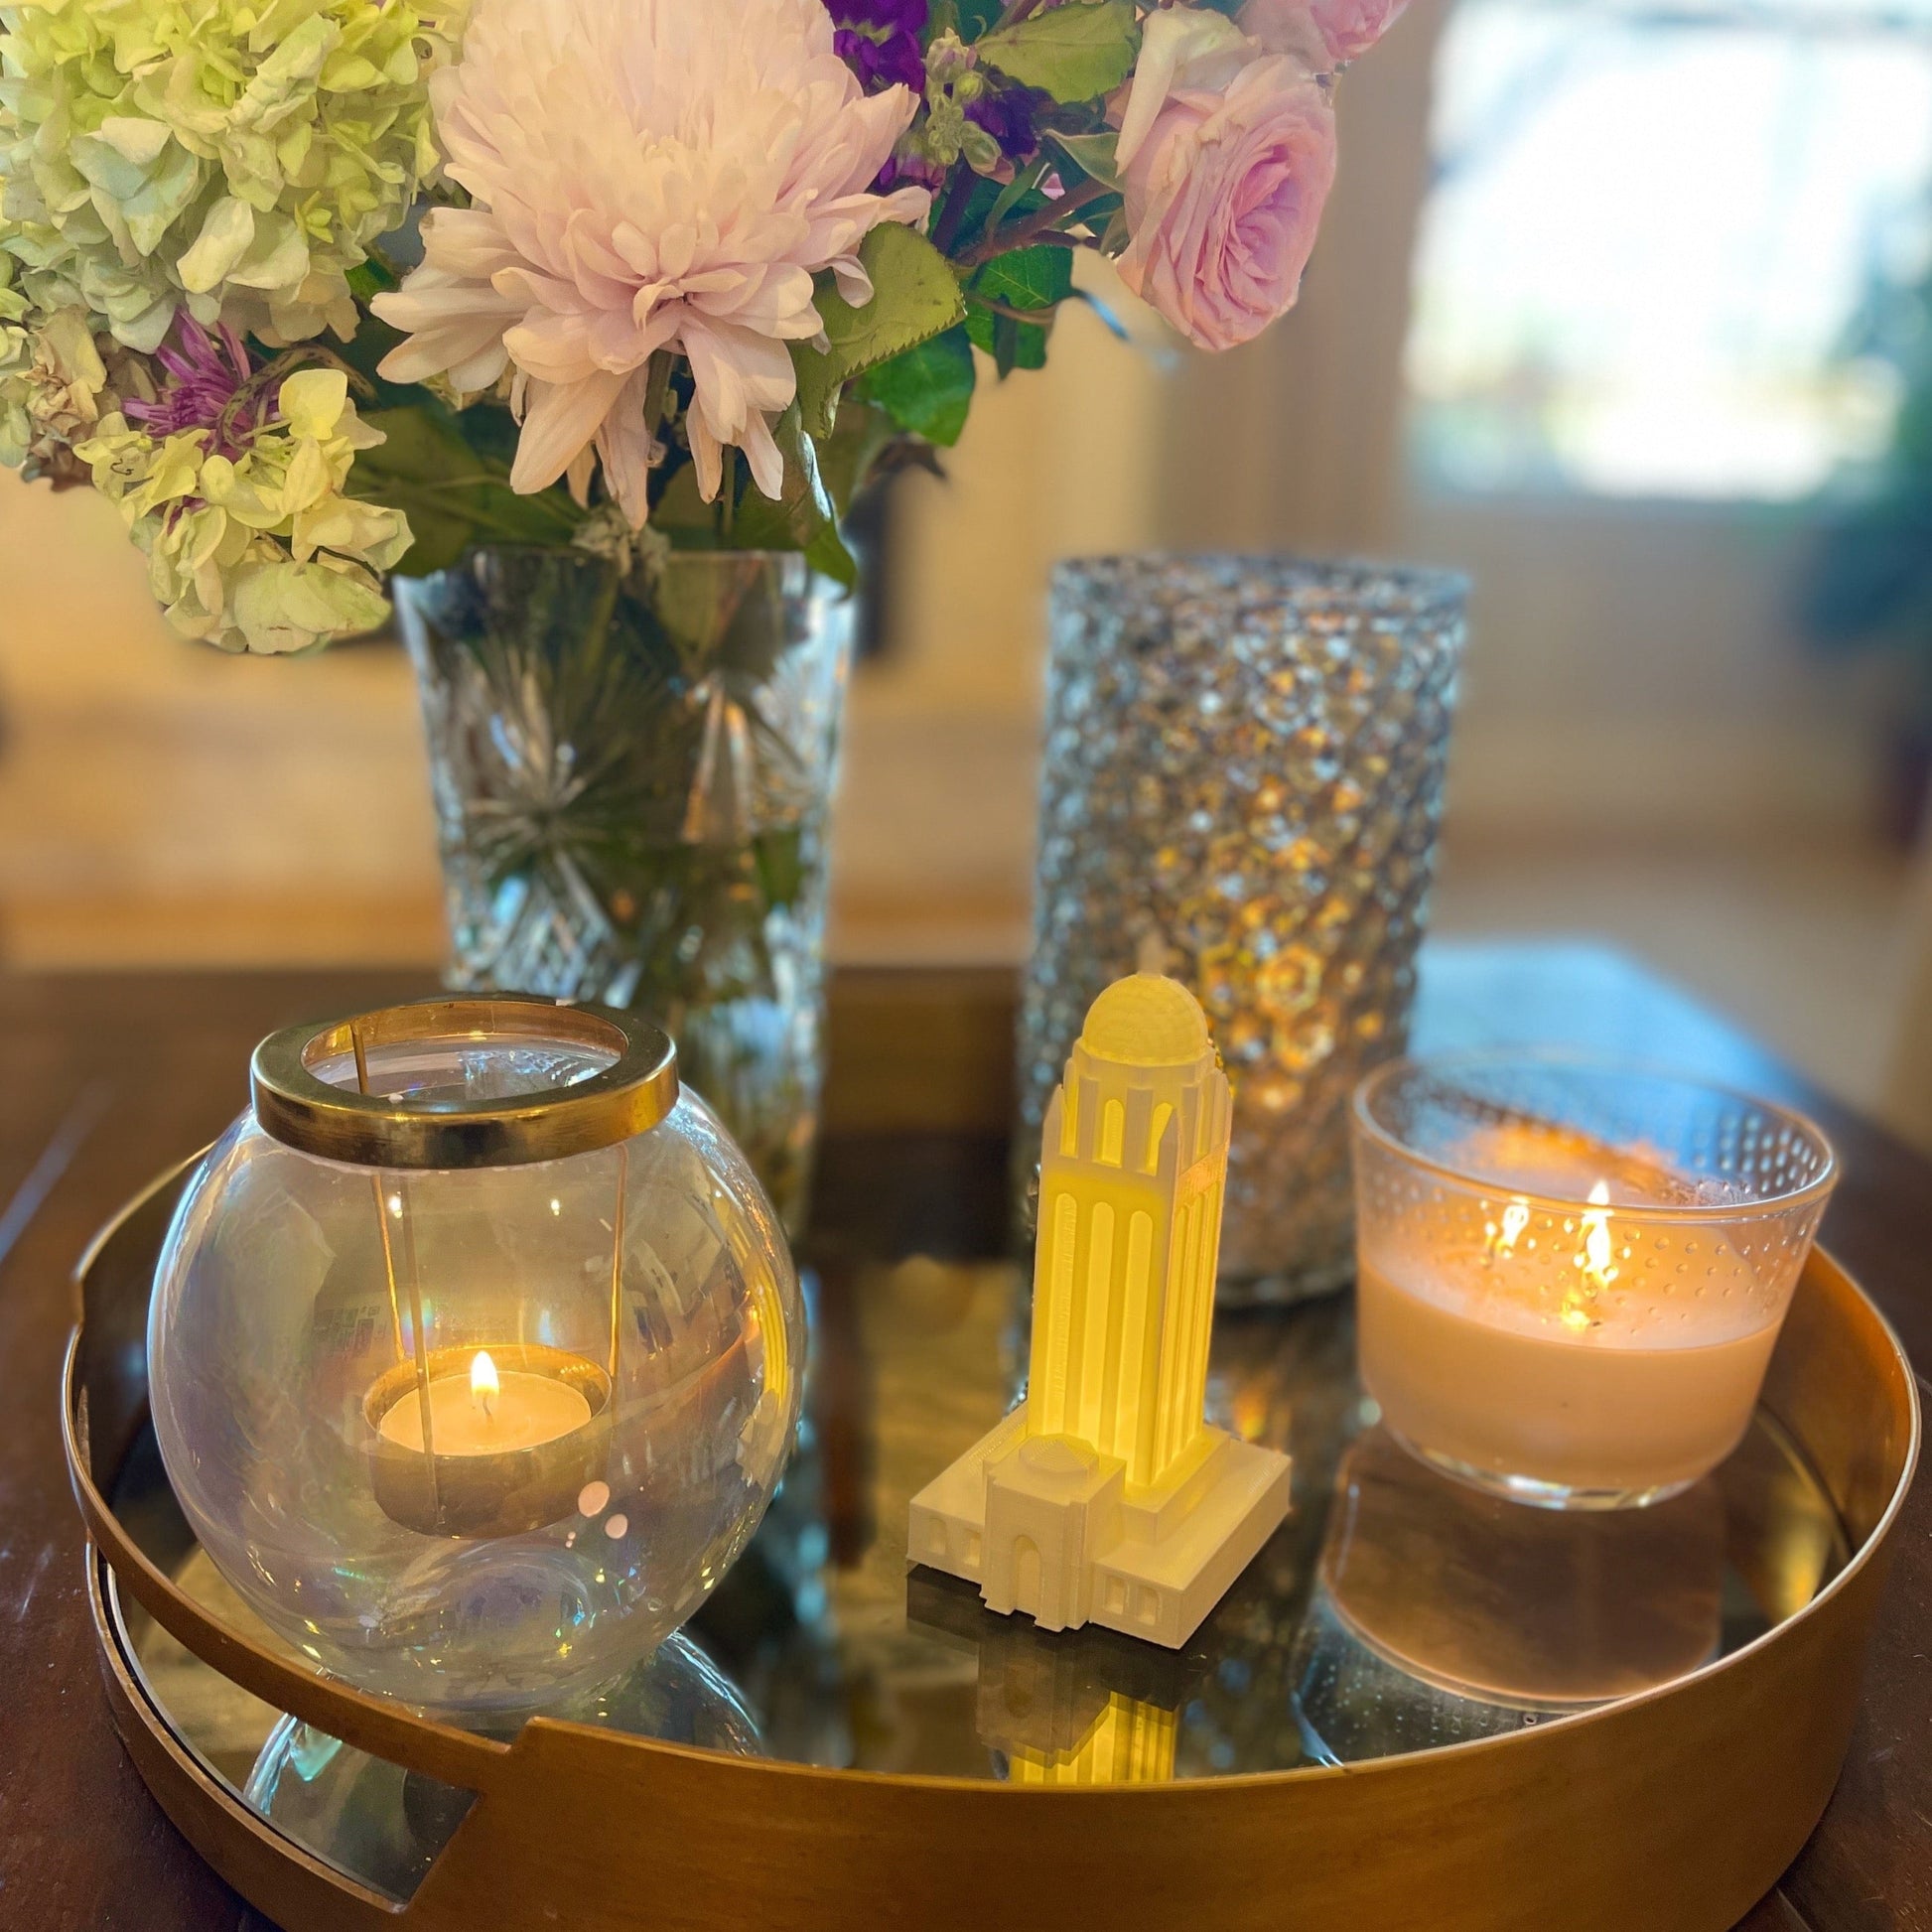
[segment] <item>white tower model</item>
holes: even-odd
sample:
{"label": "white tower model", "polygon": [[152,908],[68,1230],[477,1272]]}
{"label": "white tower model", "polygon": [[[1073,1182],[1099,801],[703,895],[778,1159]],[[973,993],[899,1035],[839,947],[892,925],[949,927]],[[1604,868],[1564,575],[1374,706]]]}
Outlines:
{"label": "white tower model", "polygon": [[1290,1458],[1204,1424],[1203,1411],[1232,1100],[1200,1007],[1180,984],[1140,973],[1111,985],[1093,1004],[1043,1125],[1029,1392],[1025,1403],[911,1501],[909,1558],[976,1583],[992,1610],[1024,1610],[1046,1630],[1097,1623],[1172,1647],[1181,1646],[1288,1513]]}

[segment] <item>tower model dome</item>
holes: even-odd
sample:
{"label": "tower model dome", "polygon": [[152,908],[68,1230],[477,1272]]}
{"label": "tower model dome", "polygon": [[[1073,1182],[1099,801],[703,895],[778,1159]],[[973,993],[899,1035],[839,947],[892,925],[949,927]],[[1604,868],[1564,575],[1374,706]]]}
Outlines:
{"label": "tower model dome", "polygon": [[1212,1041],[1205,1016],[1191,993],[1174,980],[1157,974],[1138,973],[1113,983],[1092,1003],[1083,1027],[1080,1042],[1094,1058],[1128,1066],[1183,1066],[1213,1052]]}

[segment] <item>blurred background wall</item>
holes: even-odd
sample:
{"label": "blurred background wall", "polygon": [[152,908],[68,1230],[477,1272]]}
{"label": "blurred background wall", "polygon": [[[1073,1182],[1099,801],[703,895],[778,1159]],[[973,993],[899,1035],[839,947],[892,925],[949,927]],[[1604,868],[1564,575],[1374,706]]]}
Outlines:
{"label": "blurred background wall", "polygon": [[[1098,265],[1089,279],[1132,340],[1069,304],[1046,372],[984,386],[945,482],[914,475],[894,485],[883,649],[855,677],[839,822],[834,950],[849,960],[1017,960],[1025,950],[1046,572],[1056,554],[1144,546],[1282,546],[1452,562],[1475,578],[1474,639],[1452,769],[1439,928],[1607,937],[1737,1013],[1828,1086],[1932,1135],[1932,983],[1912,994],[1932,933],[1915,842],[1928,741],[1910,619],[1877,623],[1885,650],[1824,651],[1807,601],[1823,524],[1887,472],[1909,404],[1915,345],[1873,320],[1925,278],[1932,172],[1932,3],[1905,0],[1423,0],[1341,86],[1342,177],[1300,310],[1264,342],[1216,361],[1179,353]],[[224,659],[170,638],[107,504],[0,481],[0,959],[16,965],[435,959],[442,938],[426,779],[406,663],[377,640],[299,662]]]}

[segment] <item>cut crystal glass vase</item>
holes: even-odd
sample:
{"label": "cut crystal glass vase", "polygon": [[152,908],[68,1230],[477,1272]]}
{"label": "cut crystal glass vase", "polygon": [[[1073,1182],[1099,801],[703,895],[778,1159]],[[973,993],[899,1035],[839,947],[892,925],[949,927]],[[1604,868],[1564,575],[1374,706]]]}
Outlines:
{"label": "cut crystal glass vase", "polygon": [[581,551],[509,547],[477,551],[455,569],[395,585],[400,627],[420,680],[453,948],[447,979],[456,990],[511,989],[643,1011],[676,1038],[684,1075],[723,1115],[793,1231],[803,1216],[822,1076],[826,830],[853,618],[847,596],[790,552],[671,552],[624,565]]}

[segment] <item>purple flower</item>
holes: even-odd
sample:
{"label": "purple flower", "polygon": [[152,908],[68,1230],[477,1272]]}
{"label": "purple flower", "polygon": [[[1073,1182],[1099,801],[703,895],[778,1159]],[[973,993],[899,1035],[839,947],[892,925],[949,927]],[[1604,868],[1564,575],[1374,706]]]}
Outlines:
{"label": "purple flower", "polygon": [[238,457],[253,432],[274,415],[280,383],[262,383],[239,334],[231,327],[221,324],[218,341],[184,311],[179,313],[170,341],[157,349],[155,358],[172,378],[153,403],[130,399],[122,405],[124,415],[160,437],[196,428],[211,432],[210,454]]}
{"label": "purple flower", "polygon": [[1021,85],[986,92],[965,105],[965,117],[993,137],[1008,160],[1022,163],[1030,161],[1038,153],[1038,139],[1035,123],[1035,104],[1034,91]]}
{"label": "purple flower", "polygon": [[906,186],[922,187],[935,194],[945,185],[947,170],[920,155],[902,155],[895,153],[887,162],[873,186],[873,192],[886,193],[896,188]]}
{"label": "purple flower", "polygon": [[925,73],[920,38],[927,24],[928,0],[824,0],[837,28],[835,49],[870,93],[895,85],[906,85],[916,94],[923,90]]}
{"label": "purple flower", "polygon": [[894,85],[905,85],[917,94],[923,90],[925,74],[923,58],[915,38],[896,33],[881,41],[851,29],[839,29],[834,38],[836,52],[857,76],[870,94]]}
{"label": "purple flower", "polygon": [[923,32],[927,24],[929,7],[928,0],[825,0],[828,10],[837,24],[846,27],[866,27],[916,37]]}

